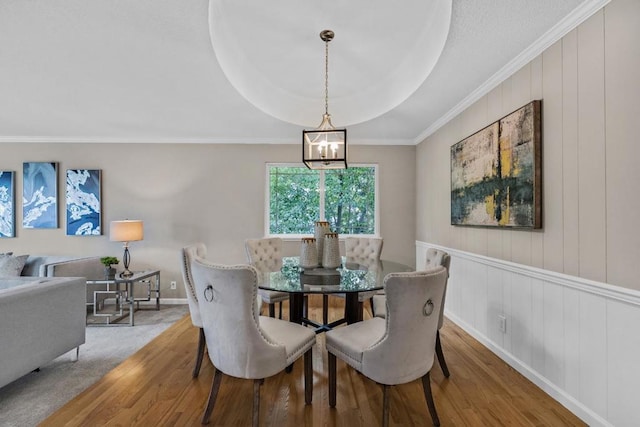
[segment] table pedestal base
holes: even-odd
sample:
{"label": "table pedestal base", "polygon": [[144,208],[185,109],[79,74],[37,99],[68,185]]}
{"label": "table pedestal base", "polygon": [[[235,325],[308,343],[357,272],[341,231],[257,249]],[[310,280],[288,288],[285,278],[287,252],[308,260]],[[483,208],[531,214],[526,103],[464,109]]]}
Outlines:
{"label": "table pedestal base", "polygon": [[363,320],[363,309],[362,305],[359,301],[357,292],[345,293],[345,317],[341,319],[325,324],[316,322],[304,317],[303,313],[304,305],[304,293],[290,293],[289,316],[290,321],[295,323],[313,326],[316,333],[326,332],[344,323],[350,324],[358,322]]}

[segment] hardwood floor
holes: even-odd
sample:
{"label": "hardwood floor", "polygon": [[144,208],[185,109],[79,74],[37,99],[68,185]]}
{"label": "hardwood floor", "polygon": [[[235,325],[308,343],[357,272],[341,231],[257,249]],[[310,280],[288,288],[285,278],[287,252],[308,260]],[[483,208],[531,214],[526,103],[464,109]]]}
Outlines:
{"label": "hardwood floor", "polygon": [[[141,426],[199,426],[210,387],[214,370],[206,355],[198,379],[191,378],[198,337],[198,333],[188,315],[44,421],[41,426],[89,426],[106,425]],[[447,321],[441,332],[443,348],[451,376],[445,379],[436,360],[431,373],[433,395],[442,426],[581,426],[585,424],[455,325]],[[304,405],[303,360],[297,361],[291,374],[283,373],[266,379],[261,389],[260,424],[266,426],[375,426],[381,424],[382,406],[382,392],[381,387],[338,360],[337,406],[330,410],[328,403],[327,357],[323,333],[318,338],[313,354],[314,384],[312,405]],[[251,425],[253,382],[224,376],[210,426],[244,426]],[[431,426],[420,380],[393,387],[390,396],[390,424],[405,426]],[[310,302],[311,318],[321,319],[321,299],[312,295]],[[331,298],[330,320],[340,317],[343,303],[341,299]]]}

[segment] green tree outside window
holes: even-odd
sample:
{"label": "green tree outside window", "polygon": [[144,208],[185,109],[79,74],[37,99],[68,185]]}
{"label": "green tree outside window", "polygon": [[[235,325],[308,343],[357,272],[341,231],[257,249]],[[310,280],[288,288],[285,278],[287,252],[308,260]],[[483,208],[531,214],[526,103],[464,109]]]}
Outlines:
{"label": "green tree outside window", "polygon": [[269,165],[269,234],[313,234],[314,222],[321,219],[329,221],[333,230],[341,234],[366,234],[373,235],[376,231],[375,216],[376,200],[376,166],[358,166],[340,170],[330,170],[324,171],[310,170],[305,167]]}

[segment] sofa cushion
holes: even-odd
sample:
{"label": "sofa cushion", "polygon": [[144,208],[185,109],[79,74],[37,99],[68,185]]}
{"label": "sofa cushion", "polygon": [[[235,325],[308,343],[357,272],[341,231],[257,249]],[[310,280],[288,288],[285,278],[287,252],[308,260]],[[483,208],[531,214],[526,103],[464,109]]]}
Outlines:
{"label": "sofa cushion", "polygon": [[29,255],[14,256],[12,255],[2,254],[4,255],[0,255],[0,277],[20,277],[22,270]]}

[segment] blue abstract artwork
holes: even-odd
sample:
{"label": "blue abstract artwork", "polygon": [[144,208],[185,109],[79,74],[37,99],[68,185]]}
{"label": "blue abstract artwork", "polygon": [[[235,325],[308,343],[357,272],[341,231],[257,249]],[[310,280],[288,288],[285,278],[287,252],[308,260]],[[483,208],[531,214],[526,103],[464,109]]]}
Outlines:
{"label": "blue abstract artwork", "polygon": [[5,237],[15,237],[15,221],[14,198],[14,173],[11,171],[0,171],[0,238]]}
{"label": "blue abstract artwork", "polygon": [[83,236],[92,235],[101,235],[101,212],[100,189],[100,181],[101,175],[100,170],[76,169],[69,169],[66,173],[66,235],[73,235]]}
{"label": "blue abstract artwork", "polygon": [[58,228],[57,203],[57,164],[53,162],[25,162],[23,165],[23,228]]}

